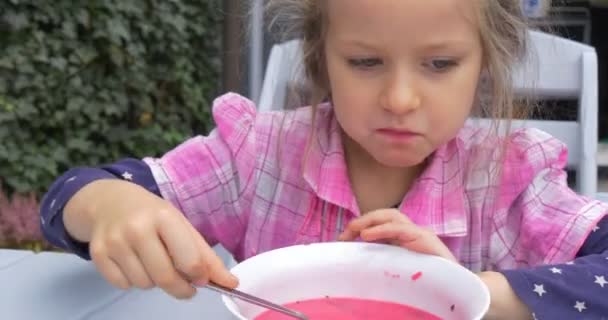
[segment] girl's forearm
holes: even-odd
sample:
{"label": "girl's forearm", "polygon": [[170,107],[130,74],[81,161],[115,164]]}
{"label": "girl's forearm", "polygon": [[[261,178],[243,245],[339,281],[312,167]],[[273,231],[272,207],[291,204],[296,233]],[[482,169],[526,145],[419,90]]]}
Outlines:
{"label": "girl's forearm", "polygon": [[498,272],[489,271],[479,273],[478,275],[488,288],[490,293],[491,301],[489,310],[484,319],[489,320],[520,320],[518,319],[524,320],[533,319],[532,314],[524,303],[520,300],[511,287],[505,276]]}

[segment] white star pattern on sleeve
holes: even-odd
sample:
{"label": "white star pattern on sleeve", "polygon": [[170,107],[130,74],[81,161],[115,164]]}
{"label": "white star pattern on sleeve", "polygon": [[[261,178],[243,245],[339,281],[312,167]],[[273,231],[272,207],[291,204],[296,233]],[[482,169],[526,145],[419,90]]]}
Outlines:
{"label": "white star pattern on sleeve", "polygon": [[595,283],[599,285],[603,288],[604,288],[604,285],[608,283],[608,281],[606,281],[604,276],[595,276]]}
{"label": "white star pattern on sleeve", "polygon": [[130,181],[132,181],[133,175],[127,171],[125,171],[122,175],[123,179]]}
{"label": "white star pattern on sleeve", "polygon": [[595,225],[597,226],[594,226],[592,230],[594,231],[592,232],[595,232],[599,230],[600,229],[599,226]]}
{"label": "white star pattern on sleeve", "polygon": [[583,312],[583,310],[587,309],[585,305],[585,302],[576,301],[576,303],[574,307],[576,309],[581,313]]}
{"label": "white star pattern on sleeve", "polygon": [[547,293],[544,288],[544,286],[543,284],[537,285],[539,284],[534,284],[534,289],[533,291],[537,293],[540,296],[538,297],[542,297],[543,294]]}
{"label": "white star pattern on sleeve", "polygon": [[554,267],[550,269],[551,272],[555,274],[562,274],[562,270],[558,268]]}

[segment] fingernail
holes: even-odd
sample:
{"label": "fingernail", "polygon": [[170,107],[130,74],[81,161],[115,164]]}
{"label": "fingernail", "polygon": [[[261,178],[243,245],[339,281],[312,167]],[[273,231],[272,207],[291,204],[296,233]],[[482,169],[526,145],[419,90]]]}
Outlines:
{"label": "fingernail", "polygon": [[206,280],[198,280],[194,282],[195,286],[202,287],[206,285],[207,285],[208,281]]}
{"label": "fingernail", "polygon": [[230,274],[230,279],[235,282],[238,283],[239,280],[238,277],[231,273]]}

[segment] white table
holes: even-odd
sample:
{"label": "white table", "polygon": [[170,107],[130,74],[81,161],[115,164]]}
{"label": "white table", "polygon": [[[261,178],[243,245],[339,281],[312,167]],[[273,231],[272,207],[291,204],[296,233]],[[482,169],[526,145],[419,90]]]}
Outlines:
{"label": "white table", "polygon": [[[158,289],[121,291],[110,286],[97,272],[92,263],[70,254],[45,252],[37,254],[28,251],[0,249],[0,319],[23,320],[135,320],[232,320],[236,319],[225,308],[219,295],[208,290],[201,289],[193,299],[185,301],[175,299]],[[228,256],[222,252],[223,257],[228,261]]]}

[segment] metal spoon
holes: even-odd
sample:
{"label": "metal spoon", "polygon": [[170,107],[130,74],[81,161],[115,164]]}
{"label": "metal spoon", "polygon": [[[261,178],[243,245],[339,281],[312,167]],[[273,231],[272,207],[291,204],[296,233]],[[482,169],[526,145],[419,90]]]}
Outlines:
{"label": "metal spoon", "polygon": [[273,310],[292,317],[296,319],[305,320],[309,320],[309,318],[303,314],[299,312],[282,306],[249,294],[243,292],[238,290],[234,289],[227,288],[211,282],[205,286],[206,288],[228,296],[230,296],[241,300],[247,302],[257,305],[261,307]]}

